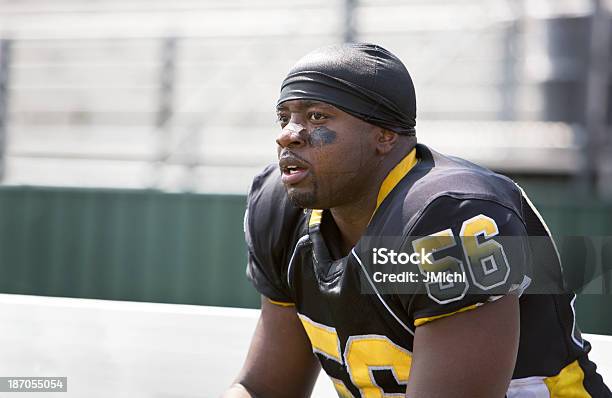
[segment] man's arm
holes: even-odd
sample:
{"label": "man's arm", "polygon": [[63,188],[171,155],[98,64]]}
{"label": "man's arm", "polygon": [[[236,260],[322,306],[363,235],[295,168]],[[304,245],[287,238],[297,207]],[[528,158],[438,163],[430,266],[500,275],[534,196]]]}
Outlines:
{"label": "man's arm", "polygon": [[418,327],[415,332],[413,358],[406,396],[413,398],[467,397],[472,398],[503,398],[508,387],[515,365],[519,342],[519,311],[518,296],[509,295],[475,309],[433,321]]}
{"label": "man's arm", "polygon": [[235,398],[262,397],[266,398],[303,397],[309,397],[320,369],[317,359],[313,353],[309,340],[297,315],[295,307],[283,307],[270,303],[267,298],[262,296],[262,311],[244,365],[235,382],[222,396],[222,398]]}

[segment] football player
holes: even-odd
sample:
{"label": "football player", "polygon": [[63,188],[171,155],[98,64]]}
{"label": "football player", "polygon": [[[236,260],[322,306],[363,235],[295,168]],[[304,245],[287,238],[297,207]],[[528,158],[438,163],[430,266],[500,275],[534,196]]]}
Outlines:
{"label": "football player", "polygon": [[[283,82],[276,110],[281,131],[277,139],[279,161],[255,177],[248,198],[245,229],[248,252],[247,275],[262,295],[262,311],[247,358],[235,383],[225,392],[224,397],[308,397],[321,367],[329,375],[340,397],[406,396],[415,398],[460,397],[473,398],[612,397],[587,355],[591,345],[580,337],[573,308],[575,294],[565,291],[537,292],[530,283],[539,274],[560,274],[559,258],[545,223],[520,188],[508,178],[461,159],[441,154],[415,140],[416,102],[412,79],[399,58],[377,45],[360,43],[321,47],[298,61]],[[426,253],[427,261],[405,266],[419,277],[434,272],[463,274],[465,279],[441,280],[421,278],[398,288],[379,283],[383,269],[372,260],[372,249],[382,247],[399,252]],[[544,239],[535,254],[531,237]]]}

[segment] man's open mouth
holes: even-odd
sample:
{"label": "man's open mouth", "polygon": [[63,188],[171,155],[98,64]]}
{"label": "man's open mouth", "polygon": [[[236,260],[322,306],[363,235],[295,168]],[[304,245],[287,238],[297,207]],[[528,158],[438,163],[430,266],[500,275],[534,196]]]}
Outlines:
{"label": "man's open mouth", "polygon": [[302,181],[308,175],[309,171],[308,165],[304,162],[294,157],[287,156],[279,159],[279,166],[281,170],[283,183],[290,185],[296,184]]}

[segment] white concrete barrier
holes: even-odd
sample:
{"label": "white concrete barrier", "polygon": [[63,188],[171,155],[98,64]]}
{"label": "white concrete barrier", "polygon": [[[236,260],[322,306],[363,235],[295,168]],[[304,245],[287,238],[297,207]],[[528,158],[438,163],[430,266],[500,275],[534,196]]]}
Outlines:
{"label": "white concrete barrier", "polygon": [[[0,294],[0,376],[68,376],[68,393],[47,393],[51,396],[67,398],[126,397],[217,397],[230,383],[239,370],[246,353],[259,311],[255,310],[228,308],[44,297]],[[612,385],[612,336],[585,335],[594,347],[591,357],[599,366],[600,372]],[[335,393],[327,377],[321,374],[312,397],[334,397]],[[22,393],[19,397],[26,397],[33,394]]]}

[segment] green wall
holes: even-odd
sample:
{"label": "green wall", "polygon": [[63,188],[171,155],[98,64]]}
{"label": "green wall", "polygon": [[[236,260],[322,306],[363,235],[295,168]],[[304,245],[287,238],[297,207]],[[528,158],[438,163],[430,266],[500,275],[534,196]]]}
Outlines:
{"label": "green wall", "polygon": [[[579,202],[563,203],[536,204],[557,240],[561,241],[563,236],[581,235],[599,237],[612,235],[612,204],[598,202],[591,200],[586,200]],[[576,307],[578,322],[582,330],[587,332],[612,335],[612,295],[591,294],[580,294],[576,302]]]}
{"label": "green wall", "polygon": [[258,297],[245,279],[246,258],[242,227],[245,200],[244,196],[216,195],[170,194],[152,191],[104,190],[4,187],[0,193],[0,292],[12,293],[197,304],[258,307]]}
{"label": "green wall", "polygon": [[[228,306],[258,308],[258,296],[245,277],[246,258],[242,227],[245,197],[233,195],[176,194],[136,190],[69,189],[32,187],[0,187],[0,292],[9,293]],[[555,235],[612,235],[612,203],[598,202],[590,199],[568,200],[560,194],[541,195],[533,198]],[[577,303],[579,322],[583,331],[612,334],[612,296],[590,294],[580,296]]]}

